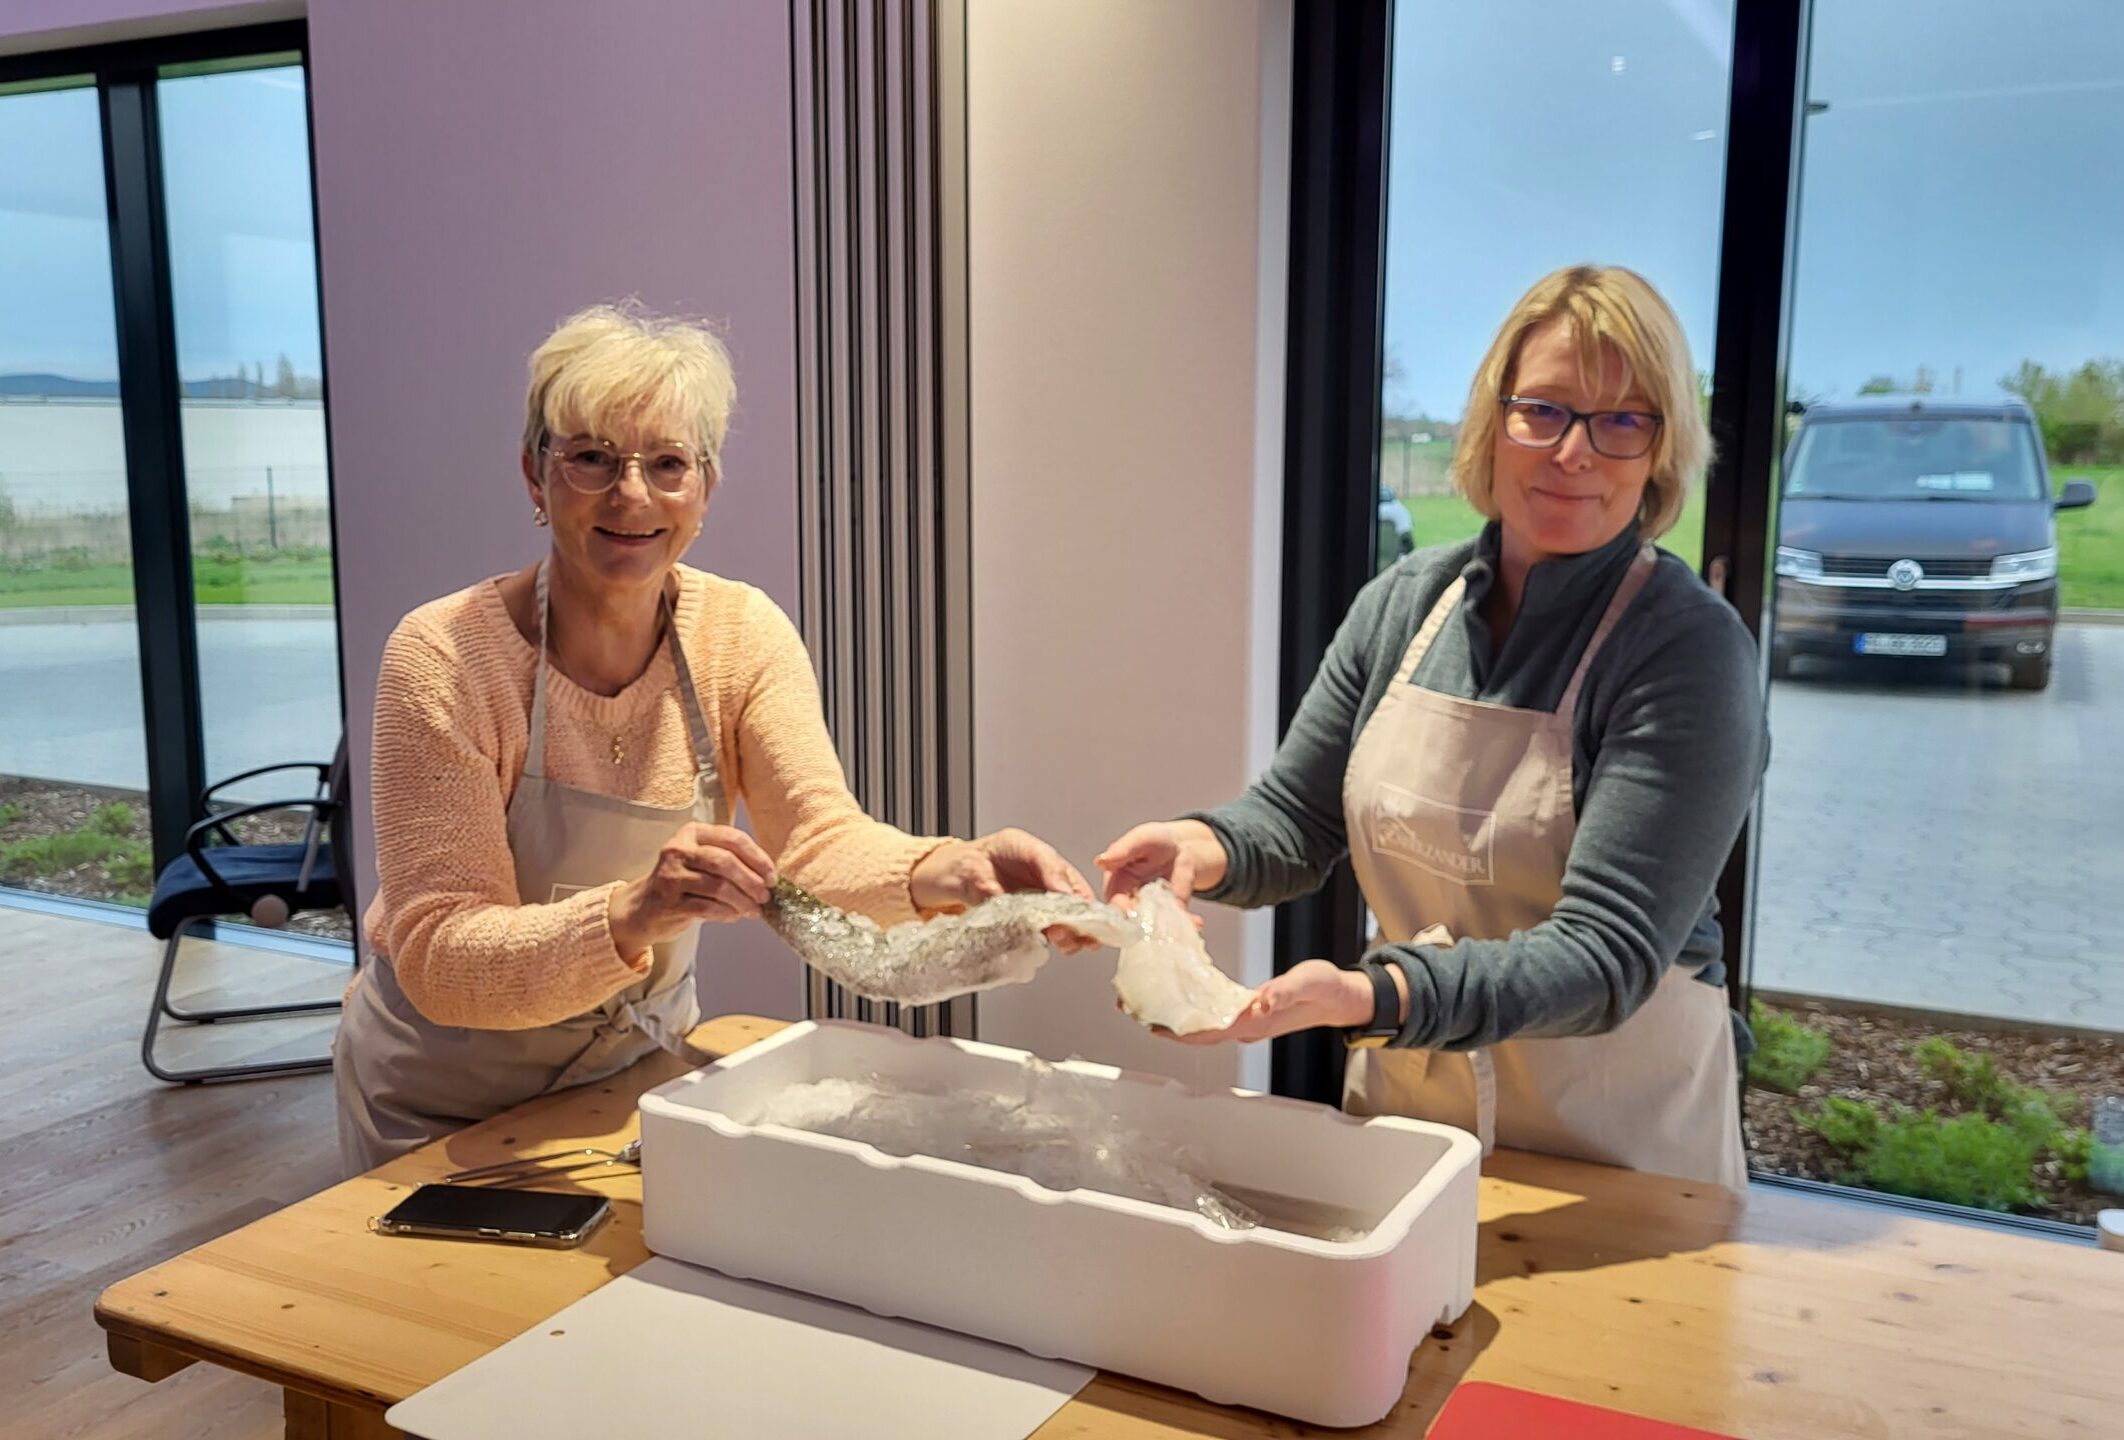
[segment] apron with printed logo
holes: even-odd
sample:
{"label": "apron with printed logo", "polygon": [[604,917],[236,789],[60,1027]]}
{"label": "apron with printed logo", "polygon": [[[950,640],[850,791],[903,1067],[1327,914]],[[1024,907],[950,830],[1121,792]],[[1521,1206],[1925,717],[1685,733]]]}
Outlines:
{"label": "apron with printed logo", "polygon": [[[1554,711],[1522,709],[1455,698],[1410,684],[1419,663],[1464,596],[1465,580],[1455,580],[1433,606],[1353,748],[1344,782],[1345,818],[1356,877],[1385,942],[1449,944],[1456,939],[1500,940],[1548,920],[1558,902],[1576,822],[1572,793],[1572,717],[1592,660],[1653,571],[1657,551],[1643,547],[1612,599]],[[1346,1071],[1344,1106],[1354,1113],[1404,1115],[1458,1126],[1476,1133],[1486,1154],[1497,1144],[1743,1188],[1747,1178],[1738,1115],[1737,1062],[1725,991],[1674,968],[1640,1009],[1610,1033],[1586,1036],[1513,1039],[1467,1054],[1382,1048],[1353,1050]]]}

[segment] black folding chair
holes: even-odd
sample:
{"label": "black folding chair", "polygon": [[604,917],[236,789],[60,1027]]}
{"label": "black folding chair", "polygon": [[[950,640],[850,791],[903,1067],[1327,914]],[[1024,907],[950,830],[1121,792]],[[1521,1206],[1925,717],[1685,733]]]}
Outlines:
{"label": "black folding chair", "polygon": [[[242,917],[276,929],[296,912],[340,907],[345,899],[338,871],[341,856],[350,855],[346,745],[343,738],[333,760],[262,767],[218,782],[200,797],[204,818],[188,830],[185,852],[159,874],[146,918],[149,932],[167,941],[142,1044],[142,1060],[149,1073],[167,1082],[196,1083],[316,1072],[331,1068],[330,1055],[174,1070],[159,1063],[154,1050],[163,1018],[198,1024],[338,1011],[339,999],[184,1011],[169,999],[179,948],[187,933],[218,918]],[[313,771],[317,779],[313,795],[234,806],[219,798],[229,786],[288,769]],[[249,817],[296,809],[310,815],[301,843],[242,844],[232,826]]]}

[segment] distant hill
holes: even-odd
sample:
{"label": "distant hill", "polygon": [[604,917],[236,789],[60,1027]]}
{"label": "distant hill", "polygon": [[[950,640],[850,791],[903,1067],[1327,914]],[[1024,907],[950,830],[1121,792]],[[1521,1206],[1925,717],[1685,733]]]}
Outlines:
{"label": "distant hill", "polygon": [[0,395],[60,397],[116,397],[119,393],[117,380],[83,380],[43,373],[0,375]]}
{"label": "distant hill", "polygon": [[[84,380],[44,373],[0,375],[0,397],[91,398],[116,398],[120,393],[117,379]],[[211,377],[184,382],[181,393],[184,398],[218,398],[237,399],[282,398],[282,393],[277,387],[261,385],[248,377]],[[321,389],[313,376],[297,378],[298,398],[317,398]]]}

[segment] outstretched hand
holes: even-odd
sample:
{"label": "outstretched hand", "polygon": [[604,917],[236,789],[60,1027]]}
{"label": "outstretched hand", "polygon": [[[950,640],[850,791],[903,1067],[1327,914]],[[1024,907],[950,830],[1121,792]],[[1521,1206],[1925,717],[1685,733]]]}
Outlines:
{"label": "outstretched hand", "polygon": [[1307,960],[1261,986],[1229,1027],[1183,1035],[1159,1032],[1186,1045],[1213,1045],[1234,1042],[1247,1043],[1323,1026],[1348,1028],[1369,1022],[1373,1013],[1372,982],[1360,971],[1346,970],[1326,960]]}

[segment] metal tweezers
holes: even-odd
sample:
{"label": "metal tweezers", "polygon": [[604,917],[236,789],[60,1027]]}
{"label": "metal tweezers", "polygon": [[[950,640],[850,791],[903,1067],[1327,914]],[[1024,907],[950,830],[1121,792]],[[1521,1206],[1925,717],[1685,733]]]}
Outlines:
{"label": "metal tweezers", "polygon": [[[564,1174],[611,1165],[639,1166],[641,1142],[638,1137],[615,1152],[588,1147],[518,1158],[453,1173],[443,1177],[444,1183],[490,1182]],[[556,1165],[556,1161],[573,1162]]]}

